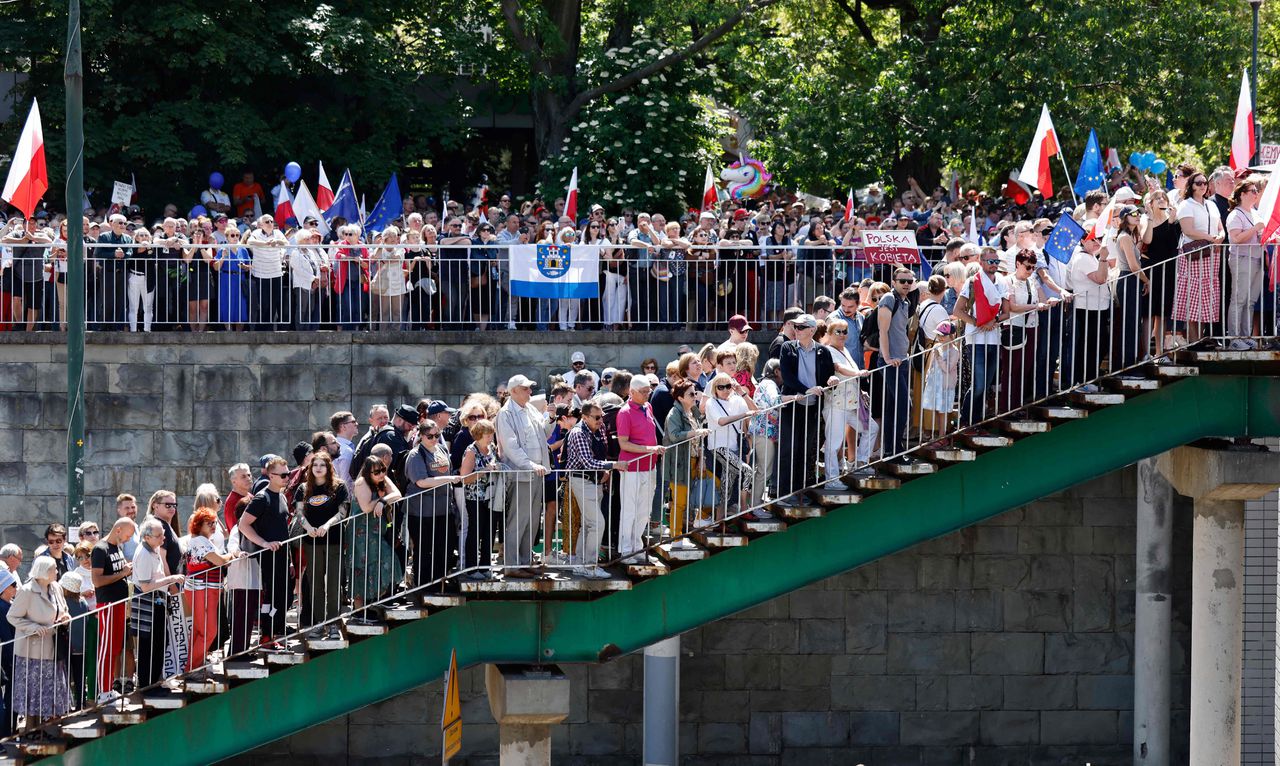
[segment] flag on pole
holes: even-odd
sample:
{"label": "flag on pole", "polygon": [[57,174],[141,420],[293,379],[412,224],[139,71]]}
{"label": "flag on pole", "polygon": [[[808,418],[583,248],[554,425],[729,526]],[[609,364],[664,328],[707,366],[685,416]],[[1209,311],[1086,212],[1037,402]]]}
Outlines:
{"label": "flag on pole", "polygon": [[402,209],[400,192],[397,176],[393,173],[378,201],[366,217],[364,226],[367,231],[381,231],[391,224],[394,219],[400,215]]}
{"label": "flag on pole", "polygon": [[981,244],[980,237],[977,226],[977,210],[976,206],[971,209],[971,213],[969,217],[969,225],[966,240],[971,243],[976,244]]}
{"label": "flag on pole", "polygon": [[1060,145],[1046,104],[1044,103],[1037,128],[1019,176],[1022,183],[1034,187],[1048,200],[1053,194],[1050,159],[1060,153]]}
{"label": "flag on pole", "polygon": [[335,219],[340,217],[349,223],[360,223],[360,214],[349,170],[346,170],[335,194],[333,202],[324,212],[324,220],[331,228]]}
{"label": "flag on pole", "polygon": [[320,210],[325,211],[333,204],[334,198],[334,192],[324,169],[322,162],[319,162],[318,182],[318,186],[315,200]]}
{"label": "flag on pole", "polygon": [[509,261],[511,294],[518,297],[550,299],[580,299],[599,297],[599,245],[540,244],[536,245],[515,245],[507,248]]}
{"label": "flag on pole", "polygon": [[564,213],[567,217],[574,221],[576,226],[577,219],[578,193],[578,184],[577,169],[575,165],[572,171],[566,195]]}
{"label": "flag on pole", "polygon": [[359,206],[359,222],[363,228],[365,225],[367,218],[367,209],[365,195],[361,192]]}
{"label": "flag on pole", "polygon": [[950,173],[950,181],[948,190],[953,204],[957,203],[961,198],[961,185],[958,171],[953,169]]}
{"label": "flag on pole", "polygon": [[1063,263],[1068,263],[1075,249],[1083,238],[1085,233],[1083,227],[1069,215],[1063,214],[1060,218],[1046,241],[1044,249],[1044,254]]}
{"label": "flag on pole", "polygon": [[1229,164],[1233,171],[1248,167],[1254,152],[1255,142],[1254,123],[1250,90],[1247,71],[1243,71],[1241,85],[1233,128]]}
{"label": "flag on pole", "polygon": [[715,207],[718,201],[718,194],[716,189],[714,176],[712,172],[710,164],[708,164],[706,170],[701,205],[701,211],[704,212],[711,210]]}
{"label": "flag on pole", "polygon": [[293,201],[293,211],[301,224],[309,216],[319,220],[318,230],[323,237],[329,233],[330,228],[323,218],[323,212],[312,195],[304,180],[301,180],[296,194]]}
{"label": "flag on pole", "polygon": [[26,217],[32,217],[40,200],[49,187],[40,114],[37,101],[33,98],[33,103],[13,157],[3,191],[2,198],[23,212]]}
{"label": "flag on pole", "polygon": [[1105,188],[1105,177],[1101,152],[1095,130],[1091,129],[1079,170],[1073,188],[1076,194],[1082,197],[1090,191]]}
{"label": "flag on pole", "polygon": [[1029,186],[1021,180],[1017,171],[1011,171],[1009,177],[1007,184],[1002,188],[1002,196],[1012,201],[1017,205],[1023,205],[1028,203],[1031,198],[1031,194]]}
{"label": "flag on pole", "polygon": [[292,199],[287,184],[281,182],[277,188],[277,194],[275,202],[274,216],[277,227],[283,228],[287,224],[296,226],[298,222],[293,207]]}
{"label": "flag on pole", "polygon": [[1112,198],[1097,217],[1094,227],[1085,238],[1104,240],[1111,229],[1117,227],[1119,223],[1117,216],[1122,206],[1117,204],[1116,200]]}
{"label": "flag on pole", "polygon": [[850,187],[845,208],[843,220],[847,223],[852,219],[855,205],[855,201],[853,188]]}

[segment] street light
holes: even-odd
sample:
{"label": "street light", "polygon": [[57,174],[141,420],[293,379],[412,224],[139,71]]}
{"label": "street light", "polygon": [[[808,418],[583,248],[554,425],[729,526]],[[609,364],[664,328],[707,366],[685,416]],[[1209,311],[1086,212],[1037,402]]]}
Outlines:
{"label": "street light", "polygon": [[1255,138],[1254,155],[1254,162],[1261,162],[1260,152],[1261,138],[1258,122],[1256,102],[1257,84],[1258,50],[1259,22],[1259,13],[1263,0],[1248,0],[1252,13],[1252,61],[1250,75],[1251,103],[1251,110],[1253,117],[1253,126]]}

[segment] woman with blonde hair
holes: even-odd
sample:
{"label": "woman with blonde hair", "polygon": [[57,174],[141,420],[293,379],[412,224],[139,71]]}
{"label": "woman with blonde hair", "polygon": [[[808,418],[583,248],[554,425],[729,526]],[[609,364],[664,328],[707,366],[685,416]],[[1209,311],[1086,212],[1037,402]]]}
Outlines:
{"label": "woman with blonde hair", "polygon": [[404,254],[404,250],[398,246],[400,242],[400,230],[394,226],[387,226],[381,233],[381,246],[374,251],[373,260],[376,270],[370,284],[370,292],[376,297],[373,306],[373,321],[387,329],[402,329],[404,301],[404,297],[408,292]]}
{"label": "woman with blonde hair", "polygon": [[745,389],[747,398],[754,398],[756,391],[756,382],[753,376],[753,372],[759,358],[759,348],[751,342],[743,342],[734,348],[736,368],[732,376],[735,381]]}
{"label": "woman with blonde hair", "polygon": [[[749,441],[744,426],[738,424],[749,419],[759,408],[753,399],[745,395],[745,389],[730,376],[722,372],[714,376],[708,386],[708,394],[701,404],[709,431],[707,444],[714,472],[720,480],[724,493],[724,505],[715,511],[715,519],[721,520],[750,505],[753,472],[743,461]],[[772,517],[761,509],[754,512],[755,520],[766,520]]]}

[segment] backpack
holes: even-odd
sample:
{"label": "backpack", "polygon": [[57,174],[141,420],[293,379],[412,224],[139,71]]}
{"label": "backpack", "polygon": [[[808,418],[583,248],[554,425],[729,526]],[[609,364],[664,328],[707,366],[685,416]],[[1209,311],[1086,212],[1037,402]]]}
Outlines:
{"label": "backpack", "polygon": [[350,464],[348,474],[348,478],[353,481],[357,479],[366,460],[370,455],[379,435],[388,430],[394,430],[393,426],[387,425],[378,431],[364,439],[359,444]]}
{"label": "backpack", "polygon": [[924,362],[924,351],[933,345],[933,341],[929,340],[926,334],[921,331],[921,324],[929,307],[940,305],[935,301],[931,299],[921,302],[908,321],[908,353],[913,369],[923,374]]}

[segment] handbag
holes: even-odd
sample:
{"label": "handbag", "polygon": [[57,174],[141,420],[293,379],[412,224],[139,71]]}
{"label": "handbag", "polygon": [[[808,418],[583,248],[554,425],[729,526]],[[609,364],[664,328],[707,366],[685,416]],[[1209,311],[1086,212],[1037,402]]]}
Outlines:
{"label": "handbag", "polygon": [[1187,260],[1196,261],[1209,256],[1213,254],[1216,250],[1211,241],[1207,239],[1198,239],[1187,242],[1180,247],[1180,254],[1186,256]]}

